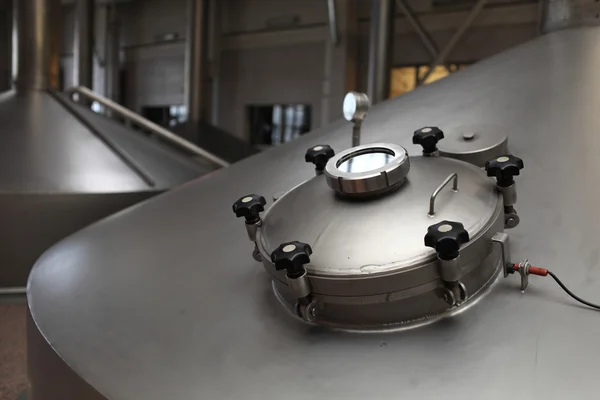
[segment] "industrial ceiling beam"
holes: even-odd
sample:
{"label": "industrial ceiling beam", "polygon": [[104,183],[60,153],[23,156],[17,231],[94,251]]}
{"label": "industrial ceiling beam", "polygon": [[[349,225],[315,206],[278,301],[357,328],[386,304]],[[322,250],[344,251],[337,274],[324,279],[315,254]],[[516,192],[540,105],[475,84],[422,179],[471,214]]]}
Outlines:
{"label": "industrial ceiling beam", "polygon": [[478,0],[467,16],[465,20],[441,51],[433,62],[429,67],[429,69],[425,75],[420,79],[418,79],[418,85],[424,83],[429,77],[437,66],[444,63],[446,59],[479,14],[486,4],[487,0]]}
{"label": "industrial ceiling beam", "polygon": [[[430,54],[432,58],[432,61],[439,56],[439,50],[437,45],[429,33],[416,16],[412,9],[405,0],[395,0],[398,7],[402,12],[417,34],[422,43],[425,48]],[[445,65],[446,71],[451,72],[449,68]]]}
{"label": "industrial ceiling beam", "polygon": [[405,16],[408,21],[412,26],[426,49],[432,57],[437,57],[439,53],[439,50],[436,44],[427,31],[417,18],[412,10],[405,0],[396,0],[396,4]]}

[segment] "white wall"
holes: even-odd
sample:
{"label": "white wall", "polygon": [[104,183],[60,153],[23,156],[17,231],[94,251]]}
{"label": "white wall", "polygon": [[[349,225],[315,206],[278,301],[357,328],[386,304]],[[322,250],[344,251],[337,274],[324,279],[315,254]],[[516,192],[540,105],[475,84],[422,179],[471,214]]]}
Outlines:
{"label": "white wall", "polygon": [[321,120],[320,107],[324,57],[324,45],[317,43],[308,43],[298,45],[248,50],[227,51],[223,53],[219,102],[219,116],[220,126],[227,131],[234,133],[242,137],[248,133],[246,129],[248,125],[246,106],[251,105],[286,103],[296,103],[311,105],[313,126]]}

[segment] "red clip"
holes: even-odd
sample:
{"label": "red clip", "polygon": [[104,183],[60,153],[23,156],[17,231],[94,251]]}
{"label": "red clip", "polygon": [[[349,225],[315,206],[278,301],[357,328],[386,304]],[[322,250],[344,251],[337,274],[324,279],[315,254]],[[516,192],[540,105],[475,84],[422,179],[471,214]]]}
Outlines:
{"label": "red clip", "polygon": [[[542,276],[546,276],[548,275],[548,271],[547,269],[531,266],[529,268],[529,274],[532,275]],[[519,264],[513,264],[513,268],[515,272],[518,272],[520,267],[519,268]]]}
{"label": "red clip", "polygon": [[549,270],[541,268],[532,266],[529,269],[529,273],[535,275],[542,276],[546,276],[548,275],[548,271]]}

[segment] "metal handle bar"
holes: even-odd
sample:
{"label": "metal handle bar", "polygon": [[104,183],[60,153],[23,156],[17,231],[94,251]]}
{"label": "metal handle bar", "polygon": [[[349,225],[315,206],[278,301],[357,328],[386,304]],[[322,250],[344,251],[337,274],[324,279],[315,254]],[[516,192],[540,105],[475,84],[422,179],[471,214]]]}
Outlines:
{"label": "metal handle bar", "polygon": [[452,173],[438,186],[432,194],[430,198],[428,215],[431,217],[435,216],[435,202],[436,198],[441,190],[453,179],[453,186],[452,191],[457,193],[458,189],[458,173]]}
{"label": "metal handle bar", "polygon": [[199,147],[151,121],[107,98],[94,92],[88,88],[83,86],[78,86],[66,90],[69,95],[77,93],[99,103],[127,120],[131,121],[140,126],[147,129],[158,136],[182,148],[195,155],[206,159],[221,167],[225,167],[231,165],[227,161]]}

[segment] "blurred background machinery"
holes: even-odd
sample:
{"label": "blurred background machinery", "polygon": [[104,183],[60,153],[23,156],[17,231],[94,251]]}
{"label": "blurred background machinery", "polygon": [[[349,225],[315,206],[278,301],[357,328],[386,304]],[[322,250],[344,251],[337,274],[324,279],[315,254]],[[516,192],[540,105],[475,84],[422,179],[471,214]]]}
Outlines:
{"label": "blurred background machinery", "polygon": [[3,172],[0,179],[5,226],[14,227],[3,232],[6,245],[0,252],[4,267],[0,273],[0,288],[22,291],[30,266],[38,255],[52,243],[87,224],[162,191],[273,146],[285,144],[342,116],[338,106],[347,90],[367,91],[374,103],[444,77],[490,55],[536,36],[540,32],[542,11],[536,1],[440,1],[377,0],[373,1],[326,1],[234,0],[226,4],[215,0],[166,1],[162,0],[0,0],[0,101]]}
{"label": "blurred background machinery", "polygon": [[[65,93],[57,92],[61,75],[59,52],[61,3],[53,0],[15,1],[11,11],[12,43],[3,42],[4,57],[9,54],[13,73],[12,86],[0,94],[0,213],[2,244],[0,251],[0,294],[23,293],[28,274],[35,261],[51,244],[97,220],[168,189],[213,171],[254,152],[249,146],[235,146],[239,141],[223,139],[212,148],[222,147],[221,155],[217,155],[194,144],[105,97],[86,88],[93,85],[93,1],[80,1],[77,6],[75,30],[75,81],[79,86]],[[215,128],[208,128],[212,135],[222,137]],[[103,112],[96,112],[99,105]]]}

